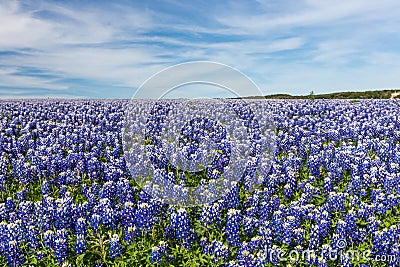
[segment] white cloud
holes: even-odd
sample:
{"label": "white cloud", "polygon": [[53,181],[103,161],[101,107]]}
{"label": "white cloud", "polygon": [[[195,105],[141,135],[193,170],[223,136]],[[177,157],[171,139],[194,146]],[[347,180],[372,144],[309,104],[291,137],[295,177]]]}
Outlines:
{"label": "white cloud", "polygon": [[334,40],[332,41],[323,41],[318,44],[318,49],[314,52],[316,57],[312,58],[316,61],[332,64],[345,64],[354,57],[351,56],[357,53],[362,49],[361,44],[350,40]]}
{"label": "white cloud", "polygon": [[[89,9],[72,8],[60,5],[43,2],[38,2],[37,8],[26,10],[23,9],[18,1],[5,1],[0,6],[0,49],[11,49],[24,48],[45,49],[50,47],[66,45],[81,44],[93,44],[107,42],[115,40],[117,34],[123,37],[120,29],[123,28],[128,31],[140,30],[148,27],[150,23],[150,17],[142,12],[129,8],[125,8],[124,13],[120,16],[121,7],[115,5],[106,10],[99,8]],[[44,12],[54,16],[47,19],[40,16]]]}
{"label": "white cloud", "polygon": [[[160,64],[163,60],[157,59],[157,55],[150,47],[142,46],[134,49],[128,48],[116,49],[102,45],[102,43],[112,42],[124,35],[121,29],[128,30],[139,30],[146,27],[149,20],[146,15],[131,9],[126,9],[124,15],[118,16],[114,12],[122,8],[118,6],[113,6],[114,10],[106,10],[98,9],[92,11],[68,8],[64,6],[42,2],[36,10],[24,10],[16,0],[0,4],[0,51],[21,51],[18,49],[27,49],[24,53],[12,54],[5,54],[0,57],[0,80],[0,85],[12,87],[31,87],[58,90],[63,90],[69,88],[65,85],[56,85],[53,79],[26,76],[15,69],[18,67],[31,68],[48,71],[57,75],[61,78],[84,79],[91,79],[111,85],[117,84],[137,86],[139,81],[144,79],[141,75],[149,76],[156,70],[161,69],[150,64]],[[40,13],[44,11],[49,12],[62,20],[41,18]],[[10,67],[14,68],[11,72]]]}
{"label": "white cloud", "polygon": [[0,86],[12,88],[26,87],[39,88],[57,90],[65,90],[69,88],[64,85],[55,84],[56,80],[54,79],[43,78],[37,77],[16,75],[20,71],[16,68],[0,68]]}
{"label": "white cloud", "polygon": [[0,49],[13,49],[27,47],[36,47],[42,44],[43,40],[51,39],[51,24],[34,18],[29,14],[19,13],[19,6],[17,1],[11,1],[9,2],[4,2],[7,4],[0,5]]}
{"label": "white cloud", "polygon": [[[225,14],[217,17],[218,21],[225,25],[239,29],[250,34],[258,33],[262,32],[265,33],[277,28],[287,27],[291,28],[293,27],[298,28],[306,26],[321,26],[328,23],[333,23],[338,25],[352,21],[366,21],[377,20],[384,21],[389,19],[398,18],[400,4],[397,0],[376,1],[372,0],[336,1],[329,1],[307,0],[295,10],[289,13],[281,12],[276,12],[272,13],[264,12],[263,14],[243,13],[241,9],[237,10],[227,10]],[[275,2],[281,9],[285,10],[286,6],[284,2]]]}

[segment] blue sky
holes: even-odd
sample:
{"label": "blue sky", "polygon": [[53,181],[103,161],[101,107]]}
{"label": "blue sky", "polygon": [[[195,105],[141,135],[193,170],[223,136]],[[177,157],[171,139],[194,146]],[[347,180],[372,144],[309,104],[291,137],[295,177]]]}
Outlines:
{"label": "blue sky", "polygon": [[265,94],[283,93],[307,94],[312,90],[316,93],[356,90],[400,88],[400,0],[356,0],[348,1],[290,0],[286,1],[270,0],[248,1],[13,1],[0,1],[0,98],[38,97],[130,98],[137,87],[153,74],[175,64],[196,60],[219,62],[237,68],[253,80]]}

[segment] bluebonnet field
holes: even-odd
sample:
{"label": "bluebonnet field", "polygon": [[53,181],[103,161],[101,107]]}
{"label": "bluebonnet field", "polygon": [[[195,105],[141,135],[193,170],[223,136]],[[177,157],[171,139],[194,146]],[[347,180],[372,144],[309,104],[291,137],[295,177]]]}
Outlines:
{"label": "bluebonnet field", "polygon": [[[121,133],[127,101],[117,100],[15,100],[0,102],[0,264],[11,266],[142,266],[151,265],[172,266],[297,266],[399,266],[400,255],[400,101],[391,100],[335,101],[328,100],[302,101],[278,100],[259,102],[265,112],[271,112],[276,127],[277,151],[271,168],[259,188],[250,192],[246,187],[245,177],[220,199],[210,204],[186,208],[174,207],[160,202],[142,191],[132,178],[124,160]],[[310,257],[288,257],[283,261],[277,257],[278,251],[316,251]],[[348,250],[364,252],[370,251],[369,257],[351,257]],[[376,262],[378,255],[393,255],[391,261]],[[179,183],[189,182],[182,176],[167,178]],[[334,257],[321,251],[333,251],[340,256]]]}

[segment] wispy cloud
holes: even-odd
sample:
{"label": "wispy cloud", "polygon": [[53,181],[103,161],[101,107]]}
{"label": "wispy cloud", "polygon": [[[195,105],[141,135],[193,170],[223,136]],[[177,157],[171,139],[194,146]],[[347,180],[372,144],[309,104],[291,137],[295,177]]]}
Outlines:
{"label": "wispy cloud", "polygon": [[[398,8],[400,5],[398,1],[392,0],[377,1],[371,0],[337,1],[330,0],[326,1],[310,0],[304,1],[257,1],[260,5],[253,5],[253,9],[243,12],[246,8],[241,5],[234,5],[233,8],[226,10],[225,14],[217,17],[217,20],[230,27],[234,27],[250,34],[254,33],[258,34],[267,32],[276,29],[281,29],[285,28],[289,29],[305,27],[338,26],[361,23],[365,22],[369,23],[378,21],[383,22],[398,19]],[[259,10],[263,11],[255,11],[255,9]]]}
{"label": "wispy cloud", "polygon": [[311,89],[317,92],[399,87],[400,79],[396,73],[400,72],[398,61],[400,50],[397,45],[400,40],[400,2],[393,0],[374,1],[370,0],[338,1],[296,0],[280,1],[263,0],[255,1],[217,1],[188,3],[180,1],[122,2],[97,1],[80,3],[43,1],[0,1],[0,96],[33,96],[37,95],[97,97],[130,97],[138,86],[154,73],[174,64],[194,60],[210,60],[230,65],[242,71],[255,81],[267,94],[283,92],[305,94]]}

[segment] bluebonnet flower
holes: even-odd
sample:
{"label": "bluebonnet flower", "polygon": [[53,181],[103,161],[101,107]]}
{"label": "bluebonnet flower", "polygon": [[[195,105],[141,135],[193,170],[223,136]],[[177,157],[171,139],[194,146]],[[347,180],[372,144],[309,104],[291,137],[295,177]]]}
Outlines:
{"label": "bluebonnet flower", "polygon": [[6,190],[6,179],[4,175],[0,175],[0,192],[5,192]]}
{"label": "bluebonnet flower", "polygon": [[67,262],[63,262],[61,265],[61,267],[72,267],[72,265],[71,264]]}
{"label": "bluebonnet flower", "polygon": [[41,190],[43,195],[49,195],[51,191],[50,190],[50,183],[46,180],[48,179],[44,179],[41,186]]}
{"label": "bluebonnet flower", "polygon": [[117,220],[116,215],[117,215],[112,208],[108,207],[106,207],[102,210],[101,217],[101,224],[112,229],[116,227],[117,225],[116,218]]}
{"label": "bluebonnet flower", "polygon": [[7,250],[6,254],[7,258],[7,264],[10,266],[21,266],[23,265],[25,261],[25,257],[21,250],[17,241],[16,240],[12,240],[8,242],[7,246]]}
{"label": "bluebonnet flower", "polygon": [[[100,191],[98,183],[94,182],[94,184],[93,182],[90,189],[90,193],[93,194],[93,197],[96,198],[99,196],[99,191]],[[88,200],[89,202],[89,199]]]}
{"label": "bluebonnet flower", "polygon": [[271,246],[273,239],[273,235],[270,227],[270,223],[267,221],[263,221],[257,233],[262,239],[261,238],[262,243],[261,244],[262,247],[267,247]]}
{"label": "bluebonnet flower", "polygon": [[76,235],[76,239],[75,248],[74,246],[75,253],[79,254],[83,254],[86,250],[87,249],[87,245],[86,241],[85,236],[84,234],[78,234]]}
{"label": "bluebonnet flower", "polygon": [[295,222],[295,217],[293,216],[288,216],[286,221],[283,224],[283,230],[282,239],[282,243],[289,246],[291,244],[294,237],[294,233],[297,226]]}
{"label": "bluebonnet flower", "polygon": [[221,212],[223,205],[221,201],[219,201],[212,204],[205,204],[203,207],[202,212],[200,216],[200,221],[206,226],[208,226],[214,223],[219,224],[221,220],[220,221]]}
{"label": "bluebonnet flower", "polygon": [[200,247],[202,248],[202,252],[205,254],[209,254],[210,253],[209,250],[209,242],[207,237],[204,236],[200,238],[199,243]]}
{"label": "bluebonnet flower", "polygon": [[31,201],[23,201],[18,204],[17,213],[18,218],[23,221],[24,225],[28,225],[32,223],[33,219],[32,216],[34,211],[34,207]]}
{"label": "bluebonnet flower", "polygon": [[57,229],[68,228],[70,227],[72,217],[71,215],[71,211],[72,197],[71,199],[67,198],[56,199],[56,207],[55,211],[54,216],[55,223],[54,224]]}
{"label": "bluebonnet flower", "polygon": [[22,243],[26,241],[24,230],[22,227],[22,221],[18,219],[19,220],[15,220],[15,222],[11,222],[7,224],[7,232],[8,240],[14,240],[14,239],[19,243],[23,242]]}
{"label": "bluebonnet flower", "polygon": [[[67,183],[67,173],[65,172],[61,172],[58,176],[57,180],[57,184],[60,186],[65,186]],[[60,193],[61,195],[61,191],[60,189]],[[62,196],[60,195],[60,197],[64,197]],[[64,188],[66,187],[61,187]]]}
{"label": "bluebonnet flower", "polygon": [[240,226],[242,219],[242,215],[241,215],[239,210],[231,209],[229,209],[226,217],[225,234],[226,232],[228,242],[230,246],[239,246],[240,244]]}
{"label": "bluebonnet flower", "polygon": [[225,245],[220,241],[213,240],[210,245],[211,249],[210,249],[213,261],[217,262],[220,261],[224,262],[227,259],[228,255],[228,247]]}
{"label": "bluebonnet flower", "polygon": [[54,243],[54,232],[51,230],[47,230],[44,234],[44,243],[47,249],[49,249],[53,248],[54,244],[53,241]]}
{"label": "bluebonnet flower", "polygon": [[26,189],[22,189],[24,190],[17,191],[16,194],[16,199],[19,203],[20,202],[25,200],[25,197]]}
{"label": "bluebonnet flower", "polygon": [[68,237],[67,237],[65,229],[61,229],[63,230],[57,230],[55,235],[53,244],[54,254],[56,262],[61,263],[65,261],[68,255]]}
{"label": "bluebonnet flower", "polygon": [[351,256],[346,253],[344,253],[343,256],[340,257],[339,262],[340,266],[346,267],[350,267],[352,266],[351,261]]}
{"label": "bluebonnet flower", "polygon": [[10,197],[7,197],[5,204],[5,207],[8,213],[10,213],[14,211],[15,211],[15,207],[16,207],[14,200]]}
{"label": "bluebonnet flower", "polygon": [[[331,211],[344,211],[345,209],[345,202],[347,194],[345,193],[341,193],[331,192],[328,197],[328,198],[327,202]],[[333,190],[337,192],[337,188]]]}
{"label": "bluebonnet flower", "polygon": [[347,215],[344,216],[344,220],[346,223],[346,228],[347,234],[352,240],[354,242],[358,240],[356,220],[355,211],[353,210],[349,210]]}
{"label": "bluebonnet flower", "polygon": [[333,189],[333,185],[332,180],[330,177],[326,177],[324,180],[323,185],[323,191],[326,196],[329,196],[330,192],[331,193]]}
{"label": "bluebonnet flower", "polygon": [[126,241],[128,245],[133,241],[136,236],[139,236],[140,233],[139,232],[135,226],[124,226],[123,229],[124,237],[124,241]]}
{"label": "bluebonnet flower", "polygon": [[245,250],[243,252],[239,253],[238,253],[237,257],[238,265],[244,267],[253,267],[254,265],[255,258],[254,257],[249,251]]}
{"label": "bluebonnet flower", "polygon": [[122,225],[127,227],[129,226],[133,226],[135,222],[135,210],[133,202],[132,202],[129,201],[124,203],[124,206],[120,214],[121,220]]}
{"label": "bluebonnet flower", "polygon": [[87,220],[89,219],[89,212],[91,211],[91,207],[90,207],[88,202],[86,201],[85,201],[81,204],[75,205],[74,203],[72,206],[73,209],[72,214],[72,219],[73,221],[77,221],[80,218]]}
{"label": "bluebonnet flower", "polygon": [[318,208],[318,213],[316,214],[315,219],[316,222],[319,227],[319,232],[321,237],[323,238],[327,236],[330,232],[331,227],[332,223],[331,216],[330,212],[324,206],[319,209]]}
{"label": "bluebonnet flower", "polygon": [[308,248],[309,250],[313,250],[317,249],[320,245],[320,230],[318,225],[313,225],[311,229],[309,240],[309,244]]}
{"label": "bluebonnet flower", "polygon": [[283,217],[284,215],[281,209],[274,211],[272,218],[272,229],[274,237],[279,238],[280,238],[283,232],[283,222],[284,224]]}
{"label": "bluebonnet flower", "polygon": [[400,235],[398,231],[397,232],[395,226],[393,226],[388,229],[384,229],[373,234],[372,238],[372,242],[373,246],[372,249],[372,253],[375,255],[388,255],[390,254],[392,249],[392,245],[390,244],[395,244],[397,239],[399,239]]}
{"label": "bluebonnet flower", "polygon": [[122,179],[118,180],[116,190],[116,195],[118,199],[118,202],[121,203],[132,201],[134,201],[133,197],[134,193],[134,192],[129,183],[129,180],[128,180],[124,178],[120,178]]}
{"label": "bluebonnet flower", "polygon": [[75,228],[75,234],[79,234],[86,235],[87,231],[87,222],[85,218],[81,217],[76,221]]}
{"label": "bluebonnet flower", "polygon": [[205,204],[202,209],[202,212],[200,217],[200,221],[206,226],[211,225],[215,220],[218,214],[217,214],[215,210],[214,205],[210,204]]}
{"label": "bluebonnet flower", "polygon": [[151,204],[145,203],[140,203],[137,208],[135,212],[135,216],[134,220],[136,226],[139,231],[143,231],[146,233],[151,230],[152,226],[154,222],[153,206]]}
{"label": "bluebonnet flower", "polygon": [[171,259],[170,258],[168,254],[169,253],[168,250],[168,246],[167,242],[166,242],[162,240],[162,241],[159,242],[158,247],[160,252],[165,256],[166,256],[167,259]]}
{"label": "bluebonnet flower", "polygon": [[285,186],[284,187],[284,195],[286,198],[290,198],[294,193],[296,188],[296,172],[292,171],[288,171],[286,175],[287,175],[287,182]]}
{"label": "bluebonnet flower", "polygon": [[246,246],[241,245],[243,246],[241,247],[246,247],[246,249],[252,252],[253,252],[262,247],[263,241],[263,237],[256,235],[258,236],[254,236],[256,237],[251,238],[250,242],[247,243]]}
{"label": "bluebonnet flower", "polygon": [[296,228],[294,231],[293,235],[294,243],[298,245],[303,245],[303,242],[305,238],[305,230],[301,228]]}
{"label": "bluebonnet flower", "polygon": [[5,253],[6,245],[6,240],[8,239],[7,222],[3,221],[1,221],[0,224],[0,255]]}
{"label": "bluebonnet flower", "polygon": [[34,250],[38,248],[39,246],[39,232],[34,225],[30,225],[27,230],[27,240],[30,247]]}
{"label": "bluebonnet flower", "polygon": [[8,171],[8,159],[4,156],[7,155],[3,152],[2,156],[1,154],[0,157],[0,175],[4,177],[7,175]]}
{"label": "bluebonnet flower", "polygon": [[259,221],[257,218],[253,217],[243,216],[243,229],[244,233],[248,236],[252,236],[255,231],[258,227],[259,223]]}
{"label": "bluebonnet flower", "polygon": [[159,247],[157,246],[153,246],[150,255],[150,259],[151,263],[159,263],[161,261],[162,257],[162,252],[161,254]]}
{"label": "bluebonnet flower", "polygon": [[331,245],[333,249],[340,250],[345,248],[342,246],[342,242],[345,245],[347,245],[348,236],[347,235],[347,225],[345,221],[341,220],[340,219],[337,223],[337,226],[335,234],[333,234],[333,237],[331,241]]}
{"label": "bluebonnet flower", "polygon": [[111,237],[110,242],[110,248],[109,250],[110,258],[115,258],[119,257],[122,253],[122,248],[119,237],[117,234],[113,234]]}
{"label": "bluebonnet flower", "polygon": [[99,194],[99,198],[107,198],[111,200],[114,198],[116,192],[114,183],[113,181],[109,181],[105,183],[104,183],[102,188],[100,189]]}
{"label": "bluebonnet flower", "polygon": [[64,198],[67,191],[67,187],[65,185],[61,185],[63,186],[60,186],[59,195],[60,199]]}
{"label": "bluebonnet flower", "polygon": [[251,217],[255,218],[257,216],[258,210],[256,207],[258,206],[255,202],[254,206],[252,206],[246,209],[245,214],[247,217]]}
{"label": "bluebonnet flower", "polygon": [[82,195],[86,197],[87,198],[89,193],[90,193],[88,185],[86,183],[82,183],[81,186],[81,191]]}
{"label": "bluebonnet flower", "polygon": [[101,224],[101,216],[95,213],[91,216],[90,223],[90,224],[93,230],[97,231],[99,228]]}
{"label": "bluebonnet flower", "polygon": [[193,233],[191,229],[189,217],[187,211],[183,208],[179,208],[176,212],[172,211],[170,215],[171,228],[173,229],[175,238],[180,239],[185,242],[189,243],[188,245],[190,245],[190,240],[191,241],[193,237]]}
{"label": "bluebonnet flower", "polygon": [[44,256],[46,256],[44,252],[39,250],[39,251],[36,252],[36,258],[39,262],[40,261],[44,258],[46,257]]}
{"label": "bluebonnet flower", "polygon": [[259,205],[259,210],[258,212],[260,217],[266,219],[264,220],[269,220],[271,218],[272,212],[272,206],[269,201],[262,201]]}
{"label": "bluebonnet flower", "polygon": [[153,198],[151,196],[144,191],[140,191],[138,195],[138,202],[141,203],[146,203],[151,202],[149,201]]}

